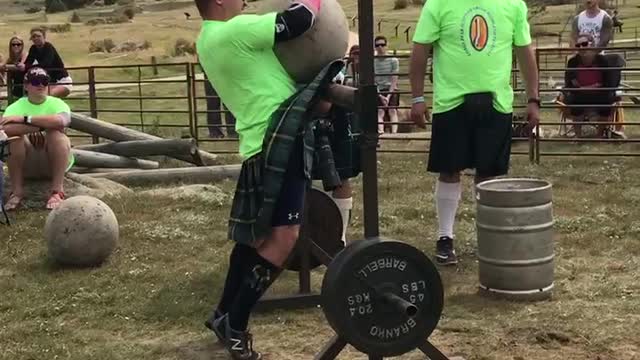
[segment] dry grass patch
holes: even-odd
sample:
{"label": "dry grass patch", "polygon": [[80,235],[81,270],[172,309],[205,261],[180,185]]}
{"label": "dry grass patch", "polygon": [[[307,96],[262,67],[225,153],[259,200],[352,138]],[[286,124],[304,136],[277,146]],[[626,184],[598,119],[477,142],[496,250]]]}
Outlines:
{"label": "dry grass patch", "polygon": [[[60,356],[71,359],[116,359],[152,357],[156,359],[223,359],[226,355],[201,324],[219,294],[231,245],[226,239],[226,224],[234,181],[225,181],[218,186],[226,196],[204,190],[178,192],[174,189],[143,192],[124,198],[105,198],[118,216],[121,227],[121,243],[107,264],[98,269],[73,271],[57,269],[47,262],[41,233],[46,213],[39,210],[20,213],[13,228],[0,228],[4,238],[0,245],[0,290],[4,296],[0,309],[0,343],[4,344],[0,358],[16,360]],[[545,159],[541,166],[531,166],[522,158],[515,158],[512,175],[544,178],[554,183],[554,209],[556,220],[556,288],[552,301],[528,304],[490,300],[477,296],[477,265],[475,257],[474,205],[469,195],[470,178],[464,178],[465,190],[459,212],[456,234],[461,263],[457,268],[440,269],[447,294],[443,317],[431,340],[447,353],[464,355],[466,359],[571,359],[635,360],[640,354],[640,343],[635,332],[640,326],[640,278],[636,270],[640,264],[640,222],[640,169],[638,160],[573,158]],[[435,179],[424,172],[424,155],[383,155],[380,159],[380,214],[382,235],[406,241],[432,255],[437,227],[432,192]],[[254,315],[252,322],[256,346],[274,359],[311,359],[332,333],[319,309]],[[349,237],[357,238],[362,230],[361,193],[356,193],[356,205]],[[289,273],[274,285],[273,293],[294,292],[296,273]],[[311,281],[317,286],[322,279],[322,270],[314,271]],[[365,359],[350,349],[342,359]],[[418,352],[401,358],[420,359]],[[199,197],[200,192],[214,197]]]}

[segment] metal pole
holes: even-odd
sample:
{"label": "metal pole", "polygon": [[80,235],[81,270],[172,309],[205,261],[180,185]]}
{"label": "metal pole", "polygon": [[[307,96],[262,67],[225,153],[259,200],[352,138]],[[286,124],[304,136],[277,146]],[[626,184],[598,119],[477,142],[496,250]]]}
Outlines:
{"label": "metal pole", "polygon": [[142,77],[141,68],[142,67],[138,66],[138,83],[139,101],[140,121],[141,127],[141,131],[144,132],[144,120],[143,110],[142,89],[142,83],[141,85]]}
{"label": "metal pole", "polygon": [[373,0],[358,0],[358,21],[360,52],[360,62],[358,111],[363,125],[362,158],[363,182],[364,234],[366,238],[377,237],[379,233],[377,173],[377,158],[376,147],[378,139],[377,124],[377,90],[374,77],[373,10]]}
{"label": "metal pole", "polygon": [[[96,94],[95,73],[95,67],[88,67],[89,102],[89,106],[91,115],[94,119],[98,119],[97,98]],[[93,144],[98,144],[100,141],[99,137],[93,135],[92,140]]]}

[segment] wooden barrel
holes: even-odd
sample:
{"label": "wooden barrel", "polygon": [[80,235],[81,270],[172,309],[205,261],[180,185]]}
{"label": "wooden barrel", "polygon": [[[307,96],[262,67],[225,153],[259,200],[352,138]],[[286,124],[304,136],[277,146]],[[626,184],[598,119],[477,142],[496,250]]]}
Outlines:
{"label": "wooden barrel", "polygon": [[554,282],[554,253],[553,234],[552,185],[544,180],[515,178],[491,180],[480,183],[476,186],[477,207],[476,222],[478,246],[477,254],[479,262],[479,280],[481,293],[514,300],[541,300],[550,298]]}

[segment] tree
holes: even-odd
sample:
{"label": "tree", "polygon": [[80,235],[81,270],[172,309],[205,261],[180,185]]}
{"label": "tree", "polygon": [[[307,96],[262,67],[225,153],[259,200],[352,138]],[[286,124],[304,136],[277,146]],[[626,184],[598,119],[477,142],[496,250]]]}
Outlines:
{"label": "tree", "polygon": [[46,0],[45,5],[45,11],[46,13],[50,13],[63,12],[67,10],[67,8],[65,4],[62,0]]}

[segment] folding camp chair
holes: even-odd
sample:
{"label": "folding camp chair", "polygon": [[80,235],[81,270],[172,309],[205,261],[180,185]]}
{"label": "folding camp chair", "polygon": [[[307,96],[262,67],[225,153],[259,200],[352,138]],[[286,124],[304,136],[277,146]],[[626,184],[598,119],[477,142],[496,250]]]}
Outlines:
{"label": "folding camp chair", "polygon": [[[595,126],[598,137],[611,138],[624,138],[624,109],[622,108],[621,91],[618,90],[613,93],[611,106],[613,107],[611,114],[607,121],[613,124]],[[562,91],[554,101],[558,108],[560,115],[560,123],[558,131],[560,136],[576,136],[575,125],[570,125],[568,120],[571,116],[570,112],[571,108],[566,104],[565,100],[567,95],[567,91]],[[608,78],[608,83],[602,85],[607,88],[619,88],[621,83],[622,68],[626,65],[624,59],[618,54],[605,54],[608,66],[616,69],[611,69]],[[590,111],[586,111],[582,117],[583,121],[575,121],[582,127],[589,126],[589,119],[594,116],[594,112]]]}

